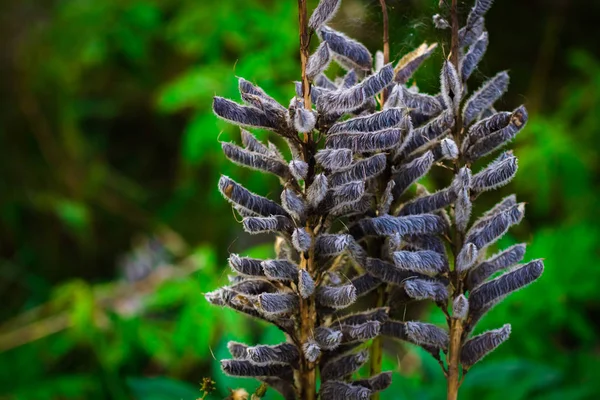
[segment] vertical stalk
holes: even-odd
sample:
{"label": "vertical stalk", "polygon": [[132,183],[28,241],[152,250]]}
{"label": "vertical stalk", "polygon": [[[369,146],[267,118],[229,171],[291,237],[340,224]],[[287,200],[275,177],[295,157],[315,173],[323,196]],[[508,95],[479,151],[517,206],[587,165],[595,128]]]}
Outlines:
{"label": "vertical stalk", "polygon": [[[385,0],[380,0],[380,4],[382,9],[383,23],[383,45],[384,65],[388,64],[390,59],[389,38],[389,31],[388,14]],[[382,93],[381,101],[382,107],[385,102],[387,95],[387,87]]]}
{"label": "vertical stalk", "polygon": [[[457,318],[450,317],[449,322],[449,331],[450,339],[447,360],[448,369],[447,380],[447,400],[456,400],[458,396],[458,391],[460,384],[460,356],[462,344],[463,325],[463,321]],[[459,70],[459,27],[457,5],[457,0],[452,0],[451,9],[451,27],[452,31],[450,60],[457,72]],[[450,272],[451,285],[453,289],[449,302],[451,306],[455,298],[462,294],[462,284],[461,277],[456,270]],[[454,245],[455,267],[458,255],[464,243],[464,232],[457,229],[454,233]],[[455,126],[453,135],[459,149],[461,148],[462,123],[462,119],[460,115],[455,115]],[[454,169],[456,174],[462,166],[462,154],[455,162]]]}
{"label": "vertical stalk", "polygon": [[[300,52],[303,96],[305,109],[311,110],[310,83],[306,71],[309,54],[310,34],[309,36],[306,0],[298,0]],[[316,369],[315,363],[308,361],[301,351],[300,369],[295,379],[300,399],[316,400]],[[307,299],[300,299],[300,323],[299,332],[300,346],[308,342],[314,330],[316,322],[316,310],[314,296],[311,296]],[[308,175],[305,180],[305,189],[314,181],[314,145],[311,134],[305,133],[303,137],[302,152],[304,160],[309,166]],[[316,271],[314,261],[314,230],[313,221],[309,218],[306,225],[306,230],[312,234],[312,242],[309,251],[301,256],[300,268],[307,270],[314,280]]]}
{"label": "vertical stalk", "polygon": [[[382,340],[380,336],[377,336],[373,341],[370,349],[370,376],[378,375],[381,371],[382,357]],[[383,23],[383,45],[384,65],[389,63],[389,29],[387,8],[385,0],[380,0],[380,4],[382,9]],[[385,303],[386,291],[383,285],[377,289],[377,298],[376,307],[382,307]],[[390,172],[386,170],[386,172],[380,180],[380,185],[385,189]],[[387,89],[384,89],[381,95],[381,105],[383,108],[387,94]],[[379,252],[384,244],[377,240],[376,239],[374,248]],[[379,400],[380,396],[379,392],[374,392],[371,396],[371,400]]]}

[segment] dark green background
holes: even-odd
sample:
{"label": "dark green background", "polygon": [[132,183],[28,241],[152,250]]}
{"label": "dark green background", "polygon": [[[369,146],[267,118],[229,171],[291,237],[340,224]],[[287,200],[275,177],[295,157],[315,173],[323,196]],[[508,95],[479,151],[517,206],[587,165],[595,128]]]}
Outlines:
{"label": "dark green background", "polygon": [[[278,197],[277,180],[231,166],[221,154],[218,140],[238,140],[238,129],[217,120],[210,109],[213,94],[238,99],[236,75],[251,80],[286,105],[293,94],[293,81],[299,78],[296,0],[72,0],[58,1],[10,0],[0,3],[0,377],[0,399],[196,399],[202,377],[214,378],[218,390],[207,398],[222,399],[230,386],[255,390],[255,381],[224,378],[214,358],[226,357],[226,339],[275,343],[282,338],[276,330],[208,305],[202,294],[226,283],[226,256],[230,252],[267,256],[272,253],[268,238],[245,236],[215,186],[221,172],[263,194]],[[500,247],[523,240],[529,244],[526,259],[545,257],[546,271],[539,282],[515,295],[491,312],[481,325],[491,329],[512,322],[512,339],[468,374],[462,392],[464,399],[591,399],[600,397],[600,314],[599,213],[600,48],[598,44],[600,3],[586,0],[497,0],[487,19],[491,45],[474,78],[477,83],[503,69],[511,71],[511,89],[497,107],[509,110],[524,102],[530,111],[530,122],[513,145],[521,167],[517,178],[499,193],[489,193],[478,200],[476,215],[513,190],[528,204],[526,220],[502,240]],[[439,66],[448,49],[446,33],[433,30],[430,15],[439,12],[436,0],[390,0],[391,54],[396,59],[425,41],[441,43],[436,53],[416,75],[421,90],[437,92]],[[386,399],[439,399],[445,387],[438,365],[415,349],[388,345],[391,351],[385,364],[396,371],[393,387],[382,396]],[[160,269],[179,276],[128,287],[119,268],[121,257],[147,237],[158,237],[170,252],[169,265]],[[374,52],[380,47],[381,25],[380,7],[377,0],[345,0],[333,25],[364,43]],[[435,174],[425,182],[431,189],[447,183],[447,175]],[[422,318],[442,322],[440,314],[426,312]],[[466,14],[471,2],[460,2]]]}

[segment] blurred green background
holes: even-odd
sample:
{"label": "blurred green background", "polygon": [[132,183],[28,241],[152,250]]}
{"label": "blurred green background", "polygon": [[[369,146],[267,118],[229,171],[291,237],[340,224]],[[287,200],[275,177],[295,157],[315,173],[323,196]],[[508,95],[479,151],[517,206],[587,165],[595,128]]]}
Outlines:
{"label": "blurred green background", "polygon": [[[223,399],[231,388],[243,387],[253,392],[257,382],[223,377],[216,360],[226,356],[226,340],[275,343],[283,339],[277,330],[228,311],[209,306],[202,294],[226,283],[226,256],[232,251],[266,258],[273,253],[269,238],[245,236],[215,186],[221,172],[263,194],[278,197],[278,181],[234,167],[221,155],[218,140],[238,140],[238,130],[214,118],[210,108],[213,94],[238,99],[236,75],[257,83],[285,105],[293,94],[292,81],[299,79],[296,0],[9,0],[0,3],[0,292],[0,399],[195,399],[201,396],[199,381],[208,376],[216,382],[216,390],[207,399]],[[481,323],[485,329],[512,322],[512,339],[468,374],[461,392],[464,399],[600,399],[600,228],[598,134],[600,127],[600,48],[598,44],[600,3],[583,0],[496,0],[487,21],[491,44],[475,78],[476,82],[508,68],[513,82],[498,108],[509,110],[524,102],[530,110],[531,120],[514,145],[521,168],[515,181],[501,192],[482,196],[475,213],[479,213],[513,190],[528,204],[528,217],[499,244],[499,248],[521,240],[529,243],[527,259],[545,257],[546,269],[541,281],[509,298]],[[438,11],[437,0],[390,0],[391,52],[396,59],[425,41],[441,43],[435,55],[415,77],[420,89],[437,92],[439,66],[448,49],[445,33],[433,31],[430,16]],[[383,399],[443,399],[444,380],[437,364],[415,348],[399,348],[397,343],[384,363],[395,372],[393,387],[384,392]],[[364,42],[373,52],[380,48],[381,20],[378,0],[345,0],[333,26]],[[434,175],[427,184],[442,184],[445,177]],[[442,322],[442,317],[433,311],[423,317]],[[471,2],[460,2],[465,14]],[[278,398],[269,390],[267,398]]]}

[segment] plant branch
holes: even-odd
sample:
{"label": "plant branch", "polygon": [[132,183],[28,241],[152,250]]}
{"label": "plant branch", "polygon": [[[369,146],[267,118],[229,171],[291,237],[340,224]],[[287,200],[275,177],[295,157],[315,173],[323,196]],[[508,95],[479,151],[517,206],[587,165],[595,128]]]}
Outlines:
{"label": "plant branch", "polygon": [[[389,29],[388,14],[385,0],[380,0],[382,10],[383,22],[383,45],[384,65],[388,64],[390,59],[389,38]],[[381,101],[382,107],[385,102],[387,95],[387,87],[382,93],[381,97]]]}
{"label": "plant branch", "polygon": [[[302,76],[302,89],[305,109],[310,110],[311,108],[310,83],[306,72],[306,68],[309,56],[309,50],[310,38],[308,24],[306,0],[298,0],[299,14],[299,27],[300,49],[301,66]],[[304,138],[305,143],[309,140],[309,135],[305,133]]]}

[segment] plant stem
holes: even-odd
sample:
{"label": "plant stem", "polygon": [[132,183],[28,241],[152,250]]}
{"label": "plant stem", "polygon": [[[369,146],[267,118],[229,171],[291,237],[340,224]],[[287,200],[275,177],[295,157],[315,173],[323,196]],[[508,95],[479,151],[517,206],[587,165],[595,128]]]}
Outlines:
{"label": "plant stem", "polygon": [[[460,385],[460,355],[462,347],[462,343],[464,327],[461,319],[451,317],[449,320],[449,331],[450,339],[447,360],[448,369],[447,376],[447,400],[456,400],[458,396],[458,392]],[[452,0],[451,9],[451,24],[452,31],[450,60],[457,72],[459,70],[459,27],[457,5],[457,0]],[[463,284],[461,275],[457,272],[455,267],[454,271],[451,271],[450,276],[451,283],[453,288],[451,297],[449,301],[452,306],[454,299],[463,293]],[[457,257],[464,244],[464,239],[465,233],[461,230],[457,229],[454,233],[453,248],[455,259],[454,265],[456,266]],[[455,125],[453,135],[459,149],[461,149],[462,119],[459,113],[455,117]],[[459,155],[459,158],[455,161],[454,166],[455,173],[458,173],[463,164],[462,155]]]}
{"label": "plant stem", "polygon": [[[389,38],[389,31],[388,14],[385,0],[380,0],[382,10],[383,22],[383,45],[384,65],[388,64],[390,59]],[[381,101],[381,105],[383,105],[387,96],[387,87],[382,93]]]}
{"label": "plant stem", "polygon": [[[373,341],[370,350],[370,377],[374,376],[380,373],[382,368],[381,366],[382,362],[382,340],[381,336],[377,336]],[[385,300],[385,288],[382,284],[377,290],[378,296],[376,307],[383,307]],[[380,396],[379,392],[374,392],[371,396],[371,400],[379,400]]]}
{"label": "plant stem", "polygon": [[309,56],[309,51],[310,37],[308,27],[307,11],[306,0],[298,0],[299,14],[299,22],[300,52],[302,75],[302,87],[305,109],[310,110],[311,108],[310,83],[307,75],[306,74],[306,67]]}

